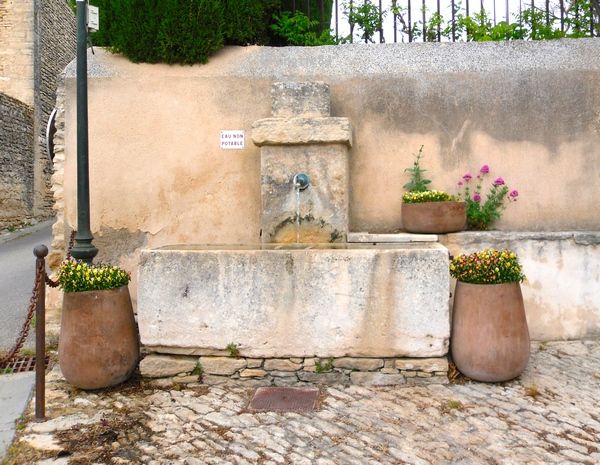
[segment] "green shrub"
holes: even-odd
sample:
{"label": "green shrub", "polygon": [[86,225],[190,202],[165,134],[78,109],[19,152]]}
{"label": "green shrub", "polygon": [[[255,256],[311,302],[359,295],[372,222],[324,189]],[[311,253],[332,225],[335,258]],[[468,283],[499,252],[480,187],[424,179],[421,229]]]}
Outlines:
{"label": "green shrub", "polygon": [[273,14],[280,9],[280,0],[224,0],[224,35],[226,44],[237,45],[243,45],[254,44],[265,45],[271,43],[269,27]]}
{"label": "green shrub", "polygon": [[509,250],[486,249],[469,255],[463,254],[454,258],[450,264],[450,272],[451,276],[462,282],[477,284],[496,284],[512,282],[522,282],[525,278],[521,266],[515,253]]}
{"label": "green shrub", "polygon": [[64,292],[78,292],[111,289],[118,288],[125,285],[129,282],[130,278],[129,274],[118,267],[104,264],[90,265],[86,263],[73,260],[65,260],[61,265],[58,276],[58,281]]}
{"label": "green shrub", "polygon": [[282,39],[285,45],[305,46],[334,45],[337,43],[335,38],[331,34],[330,30],[328,29],[319,34],[315,32],[318,28],[319,20],[312,20],[301,11],[297,11],[293,14],[284,10],[280,15],[274,14],[274,23],[270,26],[275,35]]}
{"label": "green shrub", "polygon": [[219,0],[160,0],[163,17],[160,26],[158,37],[160,56],[160,61],[171,64],[176,63],[188,64],[199,63],[206,63],[209,56],[222,48],[224,42],[223,27],[223,2]]}

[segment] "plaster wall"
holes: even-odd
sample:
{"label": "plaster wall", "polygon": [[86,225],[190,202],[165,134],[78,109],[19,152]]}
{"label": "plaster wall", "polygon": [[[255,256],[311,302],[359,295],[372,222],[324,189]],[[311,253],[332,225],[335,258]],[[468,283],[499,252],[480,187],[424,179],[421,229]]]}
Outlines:
{"label": "plaster wall", "polygon": [[517,253],[526,276],[522,289],[530,334],[534,340],[593,338],[600,337],[600,233],[580,232],[534,233],[504,232],[463,232],[441,236],[443,244],[449,249],[451,254],[469,253],[489,247],[500,248],[509,248]]}
{"label": "plaster wall", "polygon": [[[401,229],[400,206],[405,174],[420,146],[424,144],[424,164],[433,187],[453,192],[457,181],[466,170],[475,171],[484,163],[521,193],[518,203],[511,204],[495,227],[501,230],[532,231],[600,230],[600,216],[596,212],[600,190],[600,40],[582,39],[541,42],[364,45],[308,48],[229,47],[219,52],[207,65],[190,67],[136,64],[98,49],[90,57],[89,101],[92,228],[100,259],[118,262],[133,272],[137,267],[140,249],[173,244],[248,244],[260,241],[260,150],[249,141],[253,121],[271,116],[270,85],[281,80],[324,80],[331,88],[331,116],[348,117],[353,127],[353,144],[350,150],[350,231],[391,232]],[[67,68],[65,117],[64,208],[66,231],[76,224],[75,144],[75,76],[73,63]],[[242,150],[219,149],[219,130],[240,128],[246,131],[246,147]],[[575,333],[556,329],[554,337]],[[133,295],[137,287],[134,276]]]}

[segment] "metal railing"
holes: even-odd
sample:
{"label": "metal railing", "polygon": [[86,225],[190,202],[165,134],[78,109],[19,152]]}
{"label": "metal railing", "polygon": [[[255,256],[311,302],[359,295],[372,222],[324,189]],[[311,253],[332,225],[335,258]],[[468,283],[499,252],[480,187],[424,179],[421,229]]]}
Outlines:
{"label": "metal railing", "polygon": [[[578,37],[600,37],[600,0],[445,0],[442,4],[441,0],[333,0],[331,24],[323,24],[327,19],[324,11],[326,0],[316,0],[318,11],[314,11],[315,1],[305,0],[291,1],[292,11],[299,10],[312,19],[320,22],[319,31],[329,26],[337,40],[375,42],[455,41],[475,39],[465,24],[465,18],[472,18],[473,25],[494,27],[502,23],[528,29],[526,38],[545,38],[542,33]],[[371,29],[365,32],[364,25]]]}

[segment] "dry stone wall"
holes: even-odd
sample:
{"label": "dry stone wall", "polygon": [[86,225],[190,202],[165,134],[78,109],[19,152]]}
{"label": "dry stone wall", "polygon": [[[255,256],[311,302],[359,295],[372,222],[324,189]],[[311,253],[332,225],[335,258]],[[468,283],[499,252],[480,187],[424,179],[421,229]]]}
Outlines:
{"label": "dry stone wall", "polygon": [[168,355],[153,353],[145,357],[140,364],[140,371],[143,377],[156,379],[158,383],[166,386],[173,383],[185,384],[199,381],[210,385],[231,383],[254,386],[277,386],[305,384],[344,385],[354,384],[358,385],[375,386],[409,384],[448,384],[448,362],[445,357],[427,358],[374,358],[354,357],[322,358],[315,357],[267,358],[256,358],[224,356],[203,356],[199,357]]}
{"label": "dry stone wall", "polygon": [[31,217],[33,182],[33,109],[24,103],[0,93],[0,213],[0,229],[17,226]]}
{"label": "dry stone wall", "polygon": [[75,17],[67,2],[63,0],[36,0],[36,28],[38,32],[36,36],[35,63],[36,72],[34,77],[36,120],[36,192],[37,198],[35,199],[36,215],[42,217],[51,216],[53,204],[53,197],[51,187],[52,163],[47,152],[46,141],[46,129],[49,117],[55,106],[57,82],[58,77],[69,62],[76,56],[76,24]]}

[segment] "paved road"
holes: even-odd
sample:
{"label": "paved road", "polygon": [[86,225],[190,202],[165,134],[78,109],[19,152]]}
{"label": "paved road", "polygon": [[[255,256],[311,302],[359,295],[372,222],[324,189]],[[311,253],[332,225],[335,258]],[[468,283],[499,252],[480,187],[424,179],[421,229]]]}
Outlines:
{"label": "paved road", "polygon": [[[33,254],[33,248],[40,244],[50,245],[52,239],[51,232],[52,221],[48,221],[23,230],[18,231],[10,234],[0,235],[0,350],[6,350],[12,346],[24,320],[34,282],[35,266],[35,258]],[[27,345],[33,347],[34,338],[30,336]]]}

